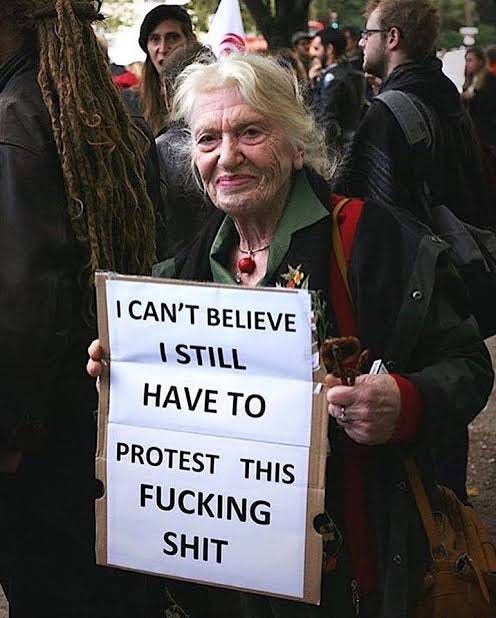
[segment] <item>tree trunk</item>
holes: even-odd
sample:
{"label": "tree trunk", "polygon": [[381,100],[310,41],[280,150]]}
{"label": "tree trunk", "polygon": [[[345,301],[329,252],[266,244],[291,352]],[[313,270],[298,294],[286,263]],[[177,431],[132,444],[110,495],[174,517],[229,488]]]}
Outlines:
{"label": "tree trunk", "polygon": [[291,46],[291,35],[298,30],[307,30],[308,12],[311,0],[275,0],[275,14],[271,8],[271,0],[244,0],[244,3],[251,14],[258,28],[267,40],[268,44],[271,49]]}

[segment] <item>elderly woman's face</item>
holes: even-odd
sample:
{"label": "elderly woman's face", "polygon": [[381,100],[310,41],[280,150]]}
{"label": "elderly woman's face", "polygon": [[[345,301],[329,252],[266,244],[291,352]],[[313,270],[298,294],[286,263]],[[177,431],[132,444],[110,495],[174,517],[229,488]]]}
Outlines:
{"label": "elderly woman's face", "polygon": [[291,145],[280,127],[248,105],[236,89],[220,89],[199,96],[196,100],[191,123],[193,142],[194,160],[204,185],[215,206],[234,217],[268,212],[280,198],[284,198],[289,188],[293,170],[303,167],[303,154]]}

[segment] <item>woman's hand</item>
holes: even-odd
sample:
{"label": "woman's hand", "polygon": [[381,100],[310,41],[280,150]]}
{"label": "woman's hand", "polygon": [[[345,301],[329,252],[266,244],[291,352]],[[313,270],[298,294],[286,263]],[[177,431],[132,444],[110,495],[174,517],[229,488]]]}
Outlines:
{"label": "woman's hand", "polygon": [[103,350],[100,344],[98,338],[91,343],[88,349],[88,353],[89,357],[86,368],[88,374],[92,377],[98,378],[101,376],[103,369]]}
{"label": "woman's hand", "polygon": [[396,430],[401,409],[401,396],[396,381],[390,375],[371,375],[365,374],[357,377],[354,386],[343,386],[338,379],[331,375],[326,377],[326,385],[330,387],[327,394],[329,413],[345,431],[350,438],[359,444],[372,445],[386,444],[392,437]]}

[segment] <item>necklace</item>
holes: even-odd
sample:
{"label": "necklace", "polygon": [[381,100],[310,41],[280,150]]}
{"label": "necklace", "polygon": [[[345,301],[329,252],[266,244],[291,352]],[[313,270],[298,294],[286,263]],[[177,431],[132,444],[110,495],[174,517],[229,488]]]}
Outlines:
{"label": "necklace", "polygon": [[261,252],[269,248],[270,244],[264,246],[257,249],[253,249],[247,250],[238,247],[239,252],[248,256],[241,258],[238,262],[238,271],[235,279],[238,284],[241,283],[241,275],[242,273],[250,275],[254,272],[256,268],[256,264],[253,257],[256,253]]}

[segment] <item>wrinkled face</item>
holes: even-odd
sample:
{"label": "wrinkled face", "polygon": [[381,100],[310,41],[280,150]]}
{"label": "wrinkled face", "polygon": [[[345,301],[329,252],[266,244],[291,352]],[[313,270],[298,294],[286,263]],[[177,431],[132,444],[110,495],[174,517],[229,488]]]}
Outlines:
{"label": "wrinkled face", "polygon": [[[359,42],[359,46],[363,49],[364,54],[363,71],[381,78],[385,77],[386,65],[386,41],[383,32],[372,32],[362,37]],[[381,30],[379,7],[370,14],[365,30]]]}
{"label": "wrinkled face", "polygon": [[310,54],[311,40],[309,39],[302,39],[296,44],[295,49],[296,52],[300,57],[305,58],[310,58]]}
{"label": "wrinkled face", "polygon": [[193,159],[205,188],[215,206],[234,218],[270,216],[272,210],[287,193],[289,189],[293,170],[303,167],[303,156],[289,142],[281,128],[247,104],[236,89],[220,89],[201,94],[196,98],[191,123],[193,143]]}
{"label": "wrinkled face", "polygon": [[319,59],[322,64],[324,60],[324,48],[322,44],[320,36],[317,36],[312,39],[310,47],[310,56],[315,57]]}
{"label": "wrinkled face", "polygon": [[155,69],[159,72],[166,57],[176,48],[187,43],[187,38],[183,32],[179,21],[172,19],[166,19],[158,24],[150,34],[148,38],[147,47],[148,54]]}
{"label": "wrinkled face", "polygon": [[484,64],[474,53],[468,52],[465,58],[465,74],[468,76],[474,76],[483,68]]}

